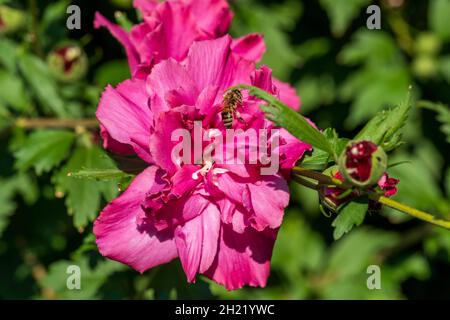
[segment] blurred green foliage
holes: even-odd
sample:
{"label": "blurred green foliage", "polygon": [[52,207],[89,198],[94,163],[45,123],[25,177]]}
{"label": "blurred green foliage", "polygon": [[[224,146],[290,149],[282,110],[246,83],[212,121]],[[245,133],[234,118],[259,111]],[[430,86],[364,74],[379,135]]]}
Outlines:
{"label": "blurred green foliage", "polygon": [[[82,169],[114,169],[114,164],[101,148],[97,130],[78,126],[68,129],[39,129],[39,123],[32,125],[23,120],[44,118],[93,118],[100,94],[107,83],[116,84],[129,76],[123,51],[105,30],[94,30],[91,24],[96,9],[112,19],[116,10],[122,10],[131,21],[138,21],[129,1],[77,1],[82,9],[82,30],[69,32],[65,28],[65,9],[70,1],[30,1],[0,0],[0,4],[20,10],[22,26],[0,36],[0,298],[73,299],[111,298],[115,299],[192,298],[293,299],[357,299],[450,298],[450,232],[411,219],[403,214],[384,209],[381,215],[366,215],[364,224],[337,241],[333,240],[332,220],[319,213],[317,194],[292,184],[292,200],[275,246],[270,279],[266,289],[251,288],[230,292],[202,277],[193,285],[188,285],[178,261],[153,269],[141,275],[127,267],[101,257],[97,252],[92,232],[92,223],[102,206],[118,194],[118,182],[82,180],[67,176],[71,171]],[[263,32],[267,45],[267,53],[263,62],[273,69],[276,76],[293,84],[302,98],[302,112],[322,128],[335,127],[342,136],[352,137],[380,110],[401,103],[410,84],[417,103],[406,126],[405,143],[390,159],[390,163],[407,162],[388,169],[391,175],[400,179],[399,192],[395,199],[450,219],[449,115],[450,91],[450,0],[409,1],[329,0],[308,1],[292,0],[274,1],[240,0],[231,2],[236,14],[231,32],[236,37],[251,32]],[[67,40],[75,41],[89,56],[89,71],[85,78],[75,83],[62,83],[53,78],[46,63],[46,55],[55,47]],[[382,7],[382,30],[367,30],[365,7],[373,3]],[[66,290],[66,267],[72,264],[82,267],[82,291]],[[368,265],[380,265],[382,274],[382,290],[368,290],[366,285]]]}

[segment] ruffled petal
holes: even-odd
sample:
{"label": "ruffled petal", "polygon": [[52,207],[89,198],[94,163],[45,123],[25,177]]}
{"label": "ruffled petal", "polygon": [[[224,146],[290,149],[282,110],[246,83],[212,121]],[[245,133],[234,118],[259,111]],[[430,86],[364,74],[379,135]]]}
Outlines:
{"label": "ruffled petal", "polygon": [[161,113],[157,119],[154,132],[151,136],[149,145],[151,154],[154,158],[155,163],[171,175],[173,175],[179,167],[179,165],[172,156],[172,153],[177,142],[172,141],[172,135],[175,130],[183,128],[181,114],[177,112],[164,112],[166,113]]}
{"label": "ruffled petal", "polygon": [[154,13],[154,17],[159,23],[158,27],[148,34],[144,40],[146,52],[152,53],[157,61],[161,61],[169,58],[173,58],[178,61],[183,60],[186,56],[190,47],[194,41],[203,39],[201,31],[197,25],[195,17],[192,15],[189,7],[180,2],[171,1],[167,1],[158,5],[157,9]]}
{"label": "ruffled petal", "polygon": [[126,264],[141,272],[158,265],[166,263],[177,257],[177,250],[173,236],[173,230],[168,229],[163,232],[157,232],[153,226],[144,222],[139,221],[141,217],[145,215],[141,206],[148,190],[158,188],[154,183],[159,169],[153,165],[147,169],[135,178],[127,190],[120,196],[109,204],[102,212],[94,224],[94,233],[97,239],[96,241],[101,254],[109,258]]}
{"label": "ruffled petal", "polygon": [[233,41],[232,48],[233,52],[241,56],[245,59],[250,61],[259,62],[262,58],[266,50],[266,46],[263,37],[259,34],[251,34],[244,36]]}
{"label": "ruffled petal", "polygon": [[121,143],[111,137],[106,129],[103,125],[100,125],[100,135],[103,141],[103,147],[113,153],[123,155],[132,155],[135,153],[133,148],[130,145]]}
{"label": "ruffled petal", "polygon": [[251,228],[247,228],[244,233],[238,233],[232,230],[231,225],[222,224],[220,235],[219,246],[215,261],[205,275],[218,283],[223,285],[229,290],[239,289],[245,285],[265,287],[270,270],[270,261],[273,247],[276,236],[276,231],[272,230],[268,230],[263,232],[257,232]]}
{"label": "ruffled petal", "polygon": [[148,97],[145,91],[145,85],[143,81],[135,79],[136,80],[127,80],[123,82],[115,89],[109,85],[102,95],[96,114],[99,121],[110,137],[120,143],[130,145],[141,158],[149,163],[154,162],[150,155],[148,144],[152,119],[152,115],[147,105]]}
{"label": "ruffled petal", "polygon": [[220,214],[217,208],[214,204],[210,203],[208,207],[200,215],[186,223],[185,225],[177,227],[175,234],[175,240],[182,265],[189,282],[195,282],[195,277],[197,272],[204,273],[211,265],[215,258],[217,250],[220,226]]}
{"label": "ruffled petal", "polygon": [[226,0],[204,0],[200,1],[196,0],[191,0],[190,5],[191,11],[196,20],[196,22],[199,26],[202,31],[207,34],[208,37],[212,38],[219,37],[225,34],[228,30],[230,26],[233,15]]}
{"label": "ruffled petal", "polygon": [[250,194],[252,207],[254,212],[254,216],[250,218],[253,227],[259,231],[261,231],[268,227],[274,229],[280,227],[283,217],[285,208],[289,202],[289,191],[287,183],[282,177],[275,175],[269,176],[261,176],[259,182],[247,184]]}
{"label": "ruffled petal", "polygon": [[213,40],[208,40],[196,42],[192,45],[189,51],[186,63],[187,72],[194,81],[197,87],[202,89],[211,86],[217,86],[223,90],[235,84],[250,83],[250,74],[254,68],[254,63],[246,60],[235,54],[231,50],[231,37],[227,35],[221,38]]}
{"label": "ruffled petal", "polygon": [[194,84],[184,67],[174,60],[170,59],[156,65],[147,79],[146,87],[151,99],[150,107],[155,116],[159,113],[170,110],[172,99],[176,93],[179,103],[187,105],[194,105],[200,92]]}

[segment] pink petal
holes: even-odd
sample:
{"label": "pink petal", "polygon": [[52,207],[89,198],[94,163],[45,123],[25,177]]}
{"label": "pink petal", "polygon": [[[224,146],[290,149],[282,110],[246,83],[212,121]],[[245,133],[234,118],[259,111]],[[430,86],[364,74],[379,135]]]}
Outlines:
{"label": "pink petal", "polygon": [[106,129],[103,125],[100,125],[100,134],[103,140],[103,147],[107,150],[111,151],[113,153],[123,155],[132,155],[135,153],[133,148],[129,145],[127,144],[123,144],[115,140],[111,137]]}
{"label": "pink petal", "polygon": [[127,190],[120,196],[109,204],[102,212],[94,224],[94,233],[97,239],[97,244],[101,254],[109,258],[126,264],[141,272],[158,265],[166,263],[177,257],[177,252],[173,236],[173,230],[167,230],[163,232],[157,232],[151,225],[138,223],[140,217],[145,214],[141,208],[141,204],[145,197],[147,191],[152,188],[158,168],[153,165],[137,176]]}
{"label": "pink petal", "polygon": [[107,87],[103,93],[96,113],[98,119],[111,138],[122,144],[131,145],[135,151],[141,158],[149,163],[153,161],[149,153],[148,140],[149,142],[152,115],[147,105],[148,97],[145,91],[144,81],[136,80],[127,80],[123,82],[115,89],[110,86]]}
{"label": "pink petal", "polygon": [[232,18],[232,13],[228,5],[227,1],[223,0],[204,0],[200,1],[196,0],[190,0],[190,5],[191,11],[197,23],[203,32],[204,32],[211,38],[223,36],[228,30],[230,26]]}
{"label": "pink petal", "polygon": [[189,105],[194,105],[196,101],[199,91],[195,86],[185,68],[171,58],[158,64],[154,67],[150,75],[147,79],[146,88],[151,97],[151,101],[150,106],[152,111],[155,115],[162,112],[167,111],[172,107],[168,102],[176,91],[178,95],[178,99],[184,99],[184,104]]}
{"label": "pink petal", "polygon": [[191,13],[189,7],[180,2],[171,1],[167,1],[158,5],[155,15],[155,19],[160,22],[159,26],[149,33],[144,41],[147,52],[154,53],[157,61],[172,58],[179,61],[185,58],[188,52],[189,48],[195,40],[202,40],[202,33],[196,23],[196,19]]}
{"label": "pink petal", "polygon": [[183,226],[176,227],[175,236],[175,241],[178,249],[178,253],[185,273],[189,282],[195,282],[195,277],[198,272],[202,273],[210,267],[214,260],[217,250],[220,225],[220,214],[216,206],[211,204],[204,210],[202,214],[191,220]]}
{"label": "pink petal", "polygon": [[192,194],[194,195],[187,196],[177,200],[173,200],[164,205],[161,209],[151,216],[151,220],[157,230],[161,230],[174,228],[179,225],[181,225],[193,219],[201,214],[210,203],[206,198],[199,194]]}
{"label": "pink petal", "polygon": [[300,106],[300,98],[297,94],[295,88],[292,87],[292,86],[277,79],[273,79],[273,84],[277,87],[278,91],[279,99],[294,110],[299,112]]}
{"label": "pink petal", "polygon": [[293,168],[299,159],[301,159],[305,152],[313,150],[311,146],[299,140],[293,136],[285,129],[280,129],[279,131],[282,141],[284,142],[275,152],[279,154],[281,159],[280,160],[280,165],[282,169],[287,169],[289,170]]}
{"label": "pink petal", "polygon": [[266,48],[263,37],[258,34],[250,34],[243,37],[237,39],[233,41],[232,48],[233,52],[241,56],[245,59],[250,61],[259,62],[264,54]]}
{"label": "pink petal", "polygon": [[189,192],[201,182],[200,178],[199,180],[194,180],[192,176],[196,171],[200,169],[200,167],[195,165],[183,165],[183,167],[176,172],[172,178],[172,184],[173,186],[171,190],[171,194],[178,198],[183,196]]}
{"label": "pink petal", "polygon": [[266,66],[264,65],[252,73],[251,78],[252,85],[253,85],[270,93],[273,94],[276,92],[276,88],[273,84],[272,74],[272,70]]}
{"label": "pink petal", "polygon": [[254,68],[254,64],[238,56],[231,51],[231,39],[228,35],[218,39],[195,42],[190,48],[186,64],[188,74],[190,75],[197,87],[202,89],[212,85],[218,86],[223,90],[228,88],[234,84],[243,83],[250,83],[249,75]]}
{"label": "pink petal", "polygon": [[96,12],[95,16],[94,23],[95,28],[106,27],[117,40],[124,46],[128,59],[129,64],[130,66],[132,75],[136,69],[136,68],[140,61],[138,53],[133,45],[130,40],[128,33],[119,26],[112,23],[108,20],[102,15],[100,13]]}
{"label": "pink petal", "polygon": [[181,114],[177,112],[166,112],[160,114],[156,121],[154,132],[149,139],[150,143],[149,142],[150,151],[156,164],[166,171],[171,175],[173,175],[179,167],[179,164],[175,163],[172,157],[172,152],[175,146],[179,142],[172,142],[172,133],[177,129],[183,128],[183,124]]}
{"label": "pink petal", "polygon": [[283,217],[285,208],[289,202],[289,191],[287,183],[282,177],[273,175],[271,176],[261,176],[260,180],[255,183],[249,183],[247,186],[250,192],[251,202],[254,212],[254,216],[250,219],[253,223],[253,227],[259,231],[261,231],[268,227],[274,229],[280,227]]}
{"label": "pink petal", "polygon": [[218,283],[223,285],[229,290],[239,289],[245,285],[265,287],[270,270],[270,261],[273,247],[276,235],[276,231],[272,230],[263,232],[258,232],[248,227],[245,232],[241,234],[233,231],[230,225],[222,224],[221,228],[218,252],[215,260],[211,267],[205,274],[207,276]]}

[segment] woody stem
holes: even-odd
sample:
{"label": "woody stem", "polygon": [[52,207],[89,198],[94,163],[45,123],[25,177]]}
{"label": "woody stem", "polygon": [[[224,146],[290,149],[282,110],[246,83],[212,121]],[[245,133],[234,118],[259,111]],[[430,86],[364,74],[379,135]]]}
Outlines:
{"label": "woody stem", "polygon": [[96,119],[67,119],[45,118],[34,118],[30,119],[24,118],[20,118],[15,121],[16,126],[27,129],[46,128],[70,128],[75,129],[80,127],[89,128],[97,128],[99,124]]}

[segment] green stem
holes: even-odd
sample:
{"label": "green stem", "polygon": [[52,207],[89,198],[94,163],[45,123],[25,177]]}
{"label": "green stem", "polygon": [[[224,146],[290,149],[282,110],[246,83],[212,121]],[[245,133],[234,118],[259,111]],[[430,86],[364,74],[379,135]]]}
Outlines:
{"label": "green stem", "polygon": [[448,229],[450,229],[450,221],[445,220],[437,218],[429,213],[416,209],[381,195],[373,193],[370,193],[369,196],[370,199],[378,202],[392,208],[397,210],[408,214],[416,218],[438,226]]}
{"label": "green stem", "polygon": [[318,184],[313,183],[297,175],[292,175],[292,179],[297,182],[306,187],[314,190],[318,190]]}
{"label": "green stem", "polygon": [[332,185],[341,187],[345,189],[352,187],[346,183],[341,181],[341,180],[328,176],[316,171],[311,170],[300,167],[294,167],[292,170],[294,174],[296,174],[309,178],[313,179],[324,185]]}
{"label": "green stem", "polygon": [[32,42],[34,45],[34,49],[36,54],[42,58],[44,55],[40,39],[39,30],[38,25],[39,27],[39,15],[37,3],[37,0],[28,0],[28,4],[29,10],[31,13],[31,17],[30,34],[32,38]]}

